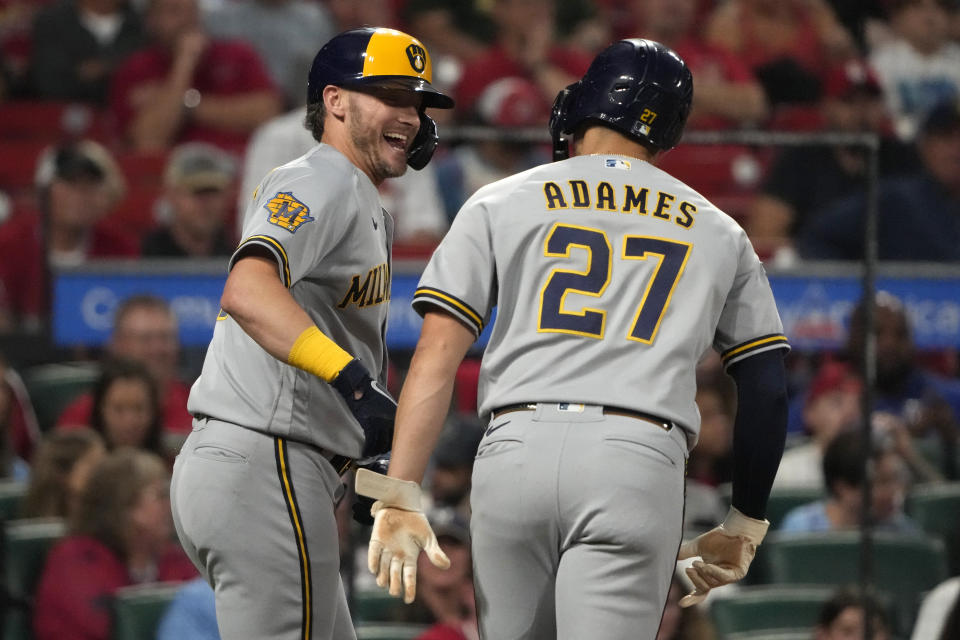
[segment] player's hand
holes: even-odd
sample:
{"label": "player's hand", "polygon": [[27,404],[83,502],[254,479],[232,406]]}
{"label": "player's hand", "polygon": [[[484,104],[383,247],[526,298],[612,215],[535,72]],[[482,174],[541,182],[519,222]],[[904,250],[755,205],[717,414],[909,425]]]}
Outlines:
{"label": "player's hand", "polygon": [[[353,520],[364,526],[370,526],[375,522],[372,513],[372,508],[375,502],[374,498],[362,495],[355,492],[355,497],[352,507]],[[386,476],[389,467],[390,457],[390,452],[357,463],[357,469],[365,469]]]}
{"label": "player's hand", "polygon": [[361,457],[368,458],[382,454],[390,450],[392,444],[394,420],[397,406],[396,402],[386,390],[376,381],[372,379],[369,373],[359,360],[353,358],[330,384],[343,396],[349,408],[364,431],[365,441]]}
{"label": "player's hand", "polygon": [[402,596],[406,604],[412,603],[416,594],[418,556],[422,548],[431,563],[440,569],[449,569],[450,561],[439,545],[436,537],[425,515],[421,512],[385,506],[382,502],[376,501],[371,511],[375,517],[368,550],[368,568],[376,577],[377,584],[382,587],[389,587],[389,593],[394,596]]}
{"label": "player's hand", "polygon": [[688,607],[702,602],[711,589],[738,581],[744,577],[769,526],[769,522],[748,517],[732,506],[725,521],[717,527],[682,545],[679,550],[678,561],[700,556],[701,560],[696,561],[685,571],[694,586],[694,591],[682,598],[679,603],[681,607]]}

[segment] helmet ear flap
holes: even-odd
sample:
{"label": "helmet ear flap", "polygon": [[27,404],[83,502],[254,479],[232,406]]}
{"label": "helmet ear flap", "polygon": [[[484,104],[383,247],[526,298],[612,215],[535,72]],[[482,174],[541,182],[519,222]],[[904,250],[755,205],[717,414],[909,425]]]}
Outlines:
{"label": "helmet ear flap", "polygon": [[559,92],[552,107],[549,128],[553,142],[553,160],[557,161],[569,158],[569,142],[564,135],[567,123],[568,109],[573,100],[576,90],[580,83],[574,83]]}
{"label": "helmet ear flap", "polygon": [[420,126],[407,155],[407,165],[416,170],[421,170],[428,164],[438,145],[439,139],[437,126],[434,120],[426,115],[425,111],[421,109],[419,114],[420,118]]}

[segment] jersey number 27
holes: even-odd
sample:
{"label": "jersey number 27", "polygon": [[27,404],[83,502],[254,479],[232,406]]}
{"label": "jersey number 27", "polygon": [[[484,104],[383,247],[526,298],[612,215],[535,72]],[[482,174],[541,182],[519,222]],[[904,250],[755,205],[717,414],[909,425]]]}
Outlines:
{"label": "jersey number 27", "polygon": [[[610,281],[612,266],[611,244],[606,232],[596,229],[558,223],[549,231],[544,248],[545,256],[570,258],[571,247],[579,247],[587,250],[589,255],[586,271],[554,269],[547,279],[540,296],[539,331],[567,333],[603,339],[607,311],[585,307],[580,312],[566,310],[564,303],[566,295],[571,293],[601,298]],[[624,237],[621,258],[627,260],[645,260],[651,256],[657,257],[657,264],[640,301],[627,339],[649,344],[653,342],[676,285],[684,270],[692,244],[648,236],[628,235]]]}

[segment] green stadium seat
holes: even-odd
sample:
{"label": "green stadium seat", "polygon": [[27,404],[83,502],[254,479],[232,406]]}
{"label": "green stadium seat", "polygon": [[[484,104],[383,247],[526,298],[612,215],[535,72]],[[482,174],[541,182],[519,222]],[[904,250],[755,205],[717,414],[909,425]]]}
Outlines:
{"label": "green stadium seat", "polygon": [[99,366],[95,363],[54,363],[31,367],[22,372],[22,377],[34,408],[41,431],[45,432],[52,428],[62,411],[76,398],[92,388],[100,374]]}
{"label": "green stadium seat", "polygon": [[183,583],[157,583],[130,586],[119,589],[115,592],[113,600],[113,625],[112,636],[113,640],[151,640],[156,637],[156,633],[163,614]]}
{"label": "green stadium seat", "polygon": [[378,588],[374,589],[358,589],[354,598],[354,609],[353,616],[354,622],[358,624],[366,622],[391,622],[403,618],[404,606],[402,599],[392,596],[384,589]]}
{"label": "green stadium seat", "polygon": [[66,533],[66,524],[60,519],[14,519],[6,522],[3,528],[4,542],[3,546],[4,582],[10,601],[4,622],[3,635],[4,640],[32,640],[32,632],[30,624],[33,596],[48,553],[53,546]]}
{"label": "green stadium seat", "polygon": [[382,623],[378,624],[359,624],[356,628],[358,640],[414,640],[426,631],[429,627],[425,625],[416,624],[394,623]]}
{"label": "green stadium seat", "polygon": [[0,481],[0,520],[5,521],[16,519],[19,513],[21,503],[27,491],[27,483],[15,481]]}
{"label": "green stadium seat", "polygon": [[951,576],[960,574],[960,482],[922,485],[914,488],[907,497],[906,512],[917,521],[927,533],[943,540],[946,546]]}
{"label": "green stadium seat", "polygon": [[825,495],[822,488],[781,488],[772,490],[768,501],[766,517],[770,523],[770,530],[778,529],[787,513],[799,506],[822,499]]}
{"label": "green stadium seat", "polygon": [[800,628],[798,629],[782,630],[773,632],[769,631],[751,632],[738,633],[727,636],[724,640],[809,640],[813,637],[811,628]]}
{"label": "green stadium seat", "polygon": [[795,629],[812,629],[815,625],[822,605],[832,594],[834,588],[821,586],[784,585],[780,586],[761,586],[745,587],[734,592],[728,597],[717,597],[711,601],[710,614],[717,632],[722,639],[737,633],[766,631],[771,632]]}
{"label": "green stadium seat", "polygon": [[[774,583],[813,584],[840,586],[857,583],[859,579],[860,553],[860,532],[845,532],[805,534],[770,534],[759,548],[764,549],[764,560],[768,579]],[[945,549],[942,541],[924,536],[877,533],[873,537],[873,585],[895,601],[896,625],[903,631],[908,631],[913,622],[921,594],[945,579],[948,575]]]}

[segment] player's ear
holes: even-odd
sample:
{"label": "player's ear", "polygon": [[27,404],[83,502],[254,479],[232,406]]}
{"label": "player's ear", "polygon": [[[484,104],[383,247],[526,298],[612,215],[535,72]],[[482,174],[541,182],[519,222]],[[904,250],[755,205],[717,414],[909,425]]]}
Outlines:
{"label": "player's ear", "polygon": [[322,95],[325,107],[327,112],[340,120],[344,119],[347,109],[348,93],[341,88],[335,85],[327,85],[324,89]]}

